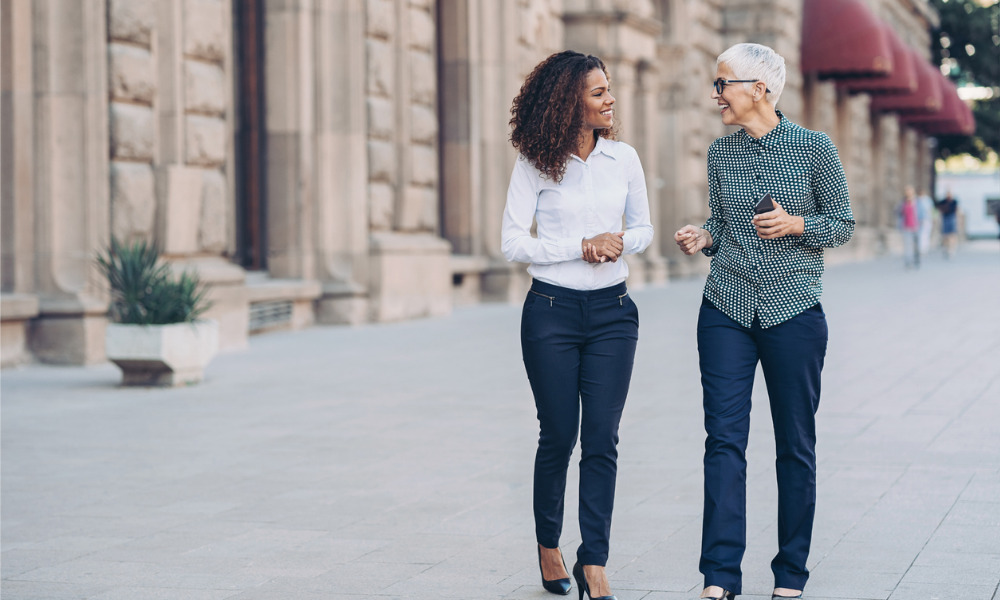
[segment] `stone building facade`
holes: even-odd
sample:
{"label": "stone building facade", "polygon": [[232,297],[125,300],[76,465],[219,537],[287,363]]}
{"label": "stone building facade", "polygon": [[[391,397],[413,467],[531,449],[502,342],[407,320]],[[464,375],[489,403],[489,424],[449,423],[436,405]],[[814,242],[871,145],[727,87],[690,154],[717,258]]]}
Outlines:
{"label": "stone building facade", "polygon": [[[864,258],[884,251],[895,225],[891,210],[904,184],[929,185],[929,139],[891,112],[872,111],[870,94],[850,93],[835,81],[801,70],[803,4],[814,0],[65,0],[0,0],[2,44],[2,358],[5,365],[27,360],[82,364],[102,361],[108,294],[93,260],[112,238],[156,240],[175,269],[194,269],[211,285],[212,317],[219,320],[223,347],[240,348],[254,331],[319,323],[358,323],[446,315],[455,304],[517,300],[528,284],[524,266],[507,264],[499,253],[499,232],[507,182],[515,157],[508,140],[509,107],[529,69],[548,54],[567,48],[600,55],[609,66],[621,124],[620,138],[637,148],[644,164],[657,236],[646,254],[630,257],[633,287],[705,270],[707,263],[680,256],[670,238],[677,227],[706,218],[705,151],[713,139],[725,133],[709,95],[717,55],[734,42],[755,41],[773,46],[787,61],[788,81],[778,106],[792,121],[828,132],[840,148],[859,225],[856,241],[829,254],[834,261]],[[819,0],[860,3],[927,59],[936,16],[926,0]]]}

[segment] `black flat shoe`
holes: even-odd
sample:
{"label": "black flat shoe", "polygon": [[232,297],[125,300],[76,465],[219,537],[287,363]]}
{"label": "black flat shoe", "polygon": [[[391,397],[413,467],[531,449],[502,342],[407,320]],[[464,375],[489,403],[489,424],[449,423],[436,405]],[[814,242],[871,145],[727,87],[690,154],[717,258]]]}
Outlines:
{"label": "black flat shoe", "polygon": [[[571,588],[571,584],[570,577],[552,580],[544,580],[544,573],[542,573],[542,580],[543,588],[549,592],[560,595],[568,595]],[[541,546],[538,546],[539,566],[541,572]],[[566,569],[564,558],[563,560],[564,569]],[[560,551],[560,557],[562,557]]]}
{"label": "black flat shoe", "polygon": [[591,594],[583,572],[583,567],[577,562],[574,566],[573,571],[573,575],[577,582],[579,593],[579,599],[582,600],[585,592],[590,600],[618,600],[614,595],[609,596],[593,597]]}

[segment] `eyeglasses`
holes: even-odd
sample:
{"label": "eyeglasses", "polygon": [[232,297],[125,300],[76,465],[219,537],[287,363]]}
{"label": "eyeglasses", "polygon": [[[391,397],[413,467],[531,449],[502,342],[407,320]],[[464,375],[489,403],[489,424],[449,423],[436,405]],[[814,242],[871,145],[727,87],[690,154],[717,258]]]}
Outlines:
{"label": "eyeglasses", "polygon": [[[722,94],[726,85],[734,83],[752,83],[760,81],[756,79],[752,80],[728,80],[721,78],[717,78],[719,79],[714,80],[713,85],[715,89],[718,94]],[[771,93],[770,89],[765,88],[767,93]]]}

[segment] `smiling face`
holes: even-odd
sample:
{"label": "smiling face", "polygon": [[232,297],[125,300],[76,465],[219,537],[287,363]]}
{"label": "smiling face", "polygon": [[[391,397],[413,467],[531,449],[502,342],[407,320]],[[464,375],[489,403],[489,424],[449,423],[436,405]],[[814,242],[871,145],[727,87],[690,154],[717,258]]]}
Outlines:
{"label": "smiling face", "polygon": [[584,92],[584,131],[588,132],[597,129],[605,129],[613,127],[614,121],[613,116],[614,112],[612,107],[616,99],[611,95],[608,80],[602,69],[593,69],[587,74]]}
{"label": "smiling face", "polygon": [[[725,125],[743,125],[750,119],[754,112],[754,103],[753,99],[754,87],[763,84],[757,83],[751,86],[741,83],[733,83],[725,86],[721,95],[712,87],[711,98],[719,104],[722,120]],[[730,67],[725,63],[718,63],[716,77],[727,80],[743,79],[735,75]]]}

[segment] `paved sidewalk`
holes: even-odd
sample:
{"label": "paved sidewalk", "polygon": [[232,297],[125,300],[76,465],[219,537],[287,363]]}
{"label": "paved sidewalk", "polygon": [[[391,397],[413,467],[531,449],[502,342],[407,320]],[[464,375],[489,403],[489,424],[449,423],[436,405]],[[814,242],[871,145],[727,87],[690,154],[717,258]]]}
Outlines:
{"label": "paved sidewalk", "polygon": [[[518,343],[519,306],[485,305],[459,309],[450,318],[351,328],[329,327],[254,337],[249,350],[217,357],[200,386],[172,390],[118,389],[118,371],[110,365],[87,368],[30,367],[2,373],[2,599],[324,600],[370,598],[550,599],[539,585],[530,508],[531,470],[537,428]],[[920,271],[905,271],[898,257],[828,268],[824,301],[831,333],[819,422],[819,498],[808,590],[809,599],[1000,600],[1000,255],[994,243],[966,247],[950,262],[933,255]],[[641,336],[632,389],[621,430],[619,478],[609,575],[620,600],[675,600],[697,598],[701,582],[697,567],[700,534],[702,422],[694,324],[702,285],[701,278],[632,293],[641,311]],[[773,443],[763,386],[758,384],[749,453],[748,546],[743,600],[767,599],[772,586],[769,565],[776,543]],[[572,468],[563,547],[570,565],[578,539],[575,508],[576,470]]]}

